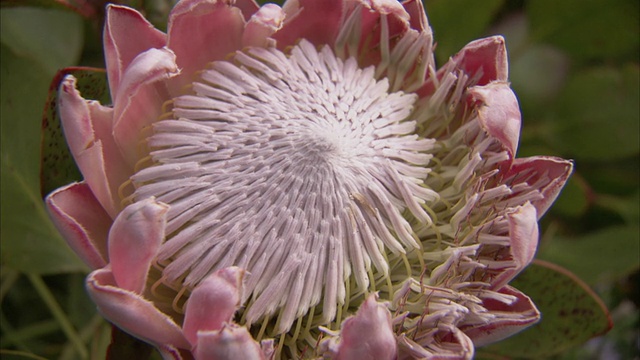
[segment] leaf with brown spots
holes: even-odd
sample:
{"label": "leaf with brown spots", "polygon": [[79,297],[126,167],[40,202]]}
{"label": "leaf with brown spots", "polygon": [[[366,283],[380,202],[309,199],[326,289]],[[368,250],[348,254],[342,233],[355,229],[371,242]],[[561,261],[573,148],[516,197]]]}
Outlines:
{"label": "leaf with brown spots", "polygon": [[554,264],[540,260],[534,260],[533,264],[512,281],[512,285],[531,297],[542,314],[542,320],[537,324],[512,337],[501,342],[482,349],[478,354],[479,358],[528,358],[547,358],[577,345],[581,344],[594,337],[608,332],[612,326],[610,315],[602,301],[584,282],[567,270]]}
{"label": "leaf with brown spots", "polygon": [[59,187],[82,179],[65,140],[57,107],[59,85],[66,75],[74,75],[77,79],[77,87],[83,97],[100,101],[101,103],[106,104],[110,103],[106,74],[102,69],[74,67],[64,69],[58,72],[52,81],[44,111],[42,124],[41,159],[40,179],[41,185],[41,195],[44,196]]}

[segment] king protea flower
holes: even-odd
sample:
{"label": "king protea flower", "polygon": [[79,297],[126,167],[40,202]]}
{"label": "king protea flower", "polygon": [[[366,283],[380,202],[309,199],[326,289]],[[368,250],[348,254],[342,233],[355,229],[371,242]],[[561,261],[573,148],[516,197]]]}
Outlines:
{"label": "king protea flower", "polygon": [[503,38],[497,36],[471,42],[437,71],[433,59],[432,35],[421,1],[289,0],[282,8],[270,3],[259,8],[253,1],[183,0],[170,12],[167,35],[153,28],[140,13],[128,7],[111,5],[107,9],[104,43],[112,106],[83,99],[75,88],[75,79],[69,75],[60,86],[59,109],[69,147],[85,179],[57,190],[46,199],[49,212],[70,245],[92,269],[86,285],[100,312],[118,327],[158,348],[165,358],[230,359],[294,358],[377,359],[435,358],[469,359],[475,348],[506,337],[537,321],[541,317],[529,297],[507,284],[532,260],[538,243],[538,220],[553,202],[571,172],[572,162],[552,157],[515,158],[521,122],[517,100],[507,81],[507,57]]}

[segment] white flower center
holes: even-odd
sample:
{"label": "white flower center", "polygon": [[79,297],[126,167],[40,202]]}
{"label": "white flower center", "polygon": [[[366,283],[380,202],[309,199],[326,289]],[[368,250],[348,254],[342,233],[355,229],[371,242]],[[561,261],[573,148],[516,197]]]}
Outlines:
{"label": "white flower center", "polygon": [[296,320],[322,301],[322,321],[327,323],[336,317],[336,309],[345,302],[345,284],[354,279],[359,291],[366,292],[370,283],[388,275],[387,253],[401,254],[421,247],[408,221],[419,221],[427,225],[432,220],[422,207],[437,200],[437,194],[424,186],[434,141],[414,135],[416,124],[409,118],[416,95],[389,91],[388,80],[374,78],[374,68],[359,69],[354,58],[341,60],[326,46],[319,51],[304,39],[287,55],[275,49],[251,48],[236,53],[232,59],[213,63],[192,86],[193,94],[174,98],[172,113],[153,125],[153,133],[148,140],[153,165],[139,171],[131,178],[135,187],[134,200],[140,200],[152,196],[170,205],[166,237],[159,254],[164,281],[192,288],[213,271],[235,264],[250,272],[243,296],[246,308],[243,319],[249,324],[278,313],[277,333],[286,332]]}

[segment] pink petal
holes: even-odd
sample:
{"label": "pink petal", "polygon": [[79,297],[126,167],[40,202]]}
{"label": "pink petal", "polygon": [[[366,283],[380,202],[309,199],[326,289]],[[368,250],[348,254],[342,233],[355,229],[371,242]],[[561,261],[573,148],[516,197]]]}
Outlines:
{"label": "pink petal", "polygon": [[573,170],[573,163],[572,161],[550,156],[537,156],[526,158],[518,158],[512,163],[506,177],[513,177],[517,180],[519,174],[526,173],[534,170],[535,176],[526,179],[527,183],[531,184],[538,183],[541,177],[546,177],[546,181],[543,181],[539,189],[544,198],[533,203],[537,210],[538,219],[543,216],[555,200],[566,183]]}
{"label": "pink petal", "polygon": [[141,140],[141,130],[160,117],[163,103],[171,97],[163,81],[175,75],[178,71],[175,61],[175,56],[169,49],[162,49],[150,49],[136,57],[125,71],[118,94],[114,102],[114,121],[113,136],[129,166],[134,167],[141,156],[138,152]]}
{"label": "pink petal", "polygon": [[180,86],[193,81],[193,75],[198,71],[203,70],[209,62],[222,59],[226,56],[242,47],[242,37],[245,24],[244,16],[241,9],[231,6],[229,1],[215,1],[185,0],[180,2],[174,7],[169,16],[168,31],[169,36],[168,45],[175,53],[177,57],[177,63],[186,78],[180,79],[180,83],[174,86]]}
{"label": "pink petal", "polygon": [[76,78],[68,74],[63,80],[60,85],[59,92],[58,107],[67,143],[72,154],[75,156],[87,148],[91,146],[94,140],[94,133],[86,100],[84,100],[76,89]]}
{"label": "pink petal", "polygon": [[[494,81],[501,82],[506,82],[508,78],[508,61],[504,39],[500,36],[496,36],[487,38],[476,40],[468,44],[437,71],[436,78],[441,81],[446,74],[452,73],[454,74],[460,69],[471,78],[474,79],[474,76],[480,76],[470,85],[484,86]],[[432,95],[436,88],[433,80],[428,78],[423,87],[416,92],[420,97],[424,97]]]}
{"label": "pink petal", "polygon": [[203,281],[194,289],[187,304],[185,318],[183,326],[185,336],[194,347],[198,340],[198,332],[203,331],[214,331],[219,330],[223,327],[225,323],[230,323],[236,311],[240,305],[242,282],[244,271],[236,267],[231,267],[218,270]]}
{"label": "pink petal", "polygon": [[517,99],[507,82],[493,82],[484,86],[476,86],[469,89],[472,101],[479,103],[478,114],[480,123],[489,135],[499,140],[514,159],[519,139],[521,123],[521,116]]}
{"label": "pink petal", "polygon": [[278,5],[268,3],[261,7],[251,18],[247,24],[243,34],[242,43],[243,47],[250,46],[262,47],[273,46],[274,39],[269,39],[271,35],[282,27],[283,22],[285,18],[285,13]]}
{"label": "pink petal", "polygon": [[333,45],[339,31],[344,12],[345,2],[342,0],[325,0],[321,1],[309,0],[288,0],[283,7],[286,17],[283,25],[281,29],[273,35],[279,49],[284,49],[289,46],[295,45],[299,39],[303,38],[316,45],[328,44]]}
{"label": "pink petal", "polygon": [[166,35],[152,26],[138,11],[128,7],[110,4],[107,7],[104,32],[103,37],[105,56],[108,73],[110,91],[113,99],[117,97],[117,93],[122,76],[125,70],[137,55],[151,48],[162,48],[166,43]]}
{"label": "pink petal", "polygon": [[157,309],[152,302],[148,301],[138,294],[122,289],[117,286],[110,268],[95,270],[87,277],[87,288],[92,300],[96,303],[101,314],[111,322],[123,330],[138,338],[166,348],[172,347],[177,348],[190,349],[189,344],[182,334],[180,327],[169,317]]}
{"label": "pink petal", "polygon": [[249,20],[255,13],[259,11],[260,7],[256,1],[252,0],[235,0],[233,6],[239,9],[242,13],[244,17],[245,21],[250,21]]}
{"label": "pink petal", "polygon": [[[365,66],[377,64],[380,60],[380,50],[381,32],[380,28],[381,18],[385,15],[388,26],[388,35],[392,42],[401,37],[410,28],[409,21],[409,15],[398,1],[394,0],[380,0],[376,1],[359,1],[363,4],[361,10],[356,9],[355,11],[361,11],[361,26],[359,30],[362,35],[358,45],[359,53],[359,58],[362,59],[361,66]],[[389,48],[394,48],[391,43]]]}
{"label": "pink petal", "polygon": [[[104,206],[113,218],[121,208],[120,204],[119,187],[133,174],[133,170],[124,160],[118,146],[113,137],[113,109],[101,105],[96,101],[89,101],[88,106],[92,123],[95,139],[95,143],[100,149],[98,156],[90,157],[88,161],[102,162],[104,171],[100,179],[94,179],[94,183],[100,181],[101,185],[110,196],[111,203]],[[85,177],[94,176],[93,172],[86,173],[82,172]]]}
{"label": "pink petal", "polygon": [[166,214],[169,207],[162,203],[156,202],[152,197],[129,205],[116,218],[111,228],[108,244],[109,255],[113,276],[117,285],[124,290],[141,294],[145,286],[148,272],[154,258],[164,237],[164,231],[166,224]]}
{"label": "pink petal", "polygon": [[55,225],[74,252],[79,255],[82,260],[93,269],[97,269],[106,266],[107,250],[107,236],[112,220],[102,207],[87,184],[83,183],[74,183],[59,189],[48,195],[45,200],[47,209]]}
{"label": "pink petal", "polygon": [[506,48],[503,36],[493,36],[486,38],[476,40],[468,44],[450,60],[457,63],[457,67],[463,70],[464,72],[472,77],[479,73],[483,74],[475,84],[480,86],[488,84],[493,81],[505,82],[508,78],[508,61]]}
{"label": "pink petal", "polygon": [[529,297],[511,286],[505,286],[498,292],[508,295],[515,296],[517,299],[513,304],[509,305],[493,299],[483,299],[483,306],[492,314],[496,316],[490,323],[480,326],[464,327],[460,328],[472,339],[475,346],[479,347],[502,340],[538,322],[540,318],[539,312]]}
{"label": "pink petal", "polygon": [[527,202],[525,205],[517,207],[514,212],[507,214],[509,225],[509,235],[511,240],[510,253],[515,266],[505,270],[493,279],[491,282],[493,289],[499,289],[508,283],[526,267],[533,259],[538,246],[539,236],[537,218],[537,212],[534,206]]}
{"label": "pink petal", "polygon": [[425,10],[422,1],[418,0],[410,0],[402,2],[402,5],[410,17],[410,27],[421,32],[424,31],[431,32]]}
{"label": "pink petal", "polygon": [[194,351],[196,360],[229,360],[233,359],[254,360],[261,360],[266,359],[259,344],[253,339],[246,328],[233,325],[226,325],[219,331],[204,331],[198,333],[198,344]]}
{"label": "pink petal", "polygon": [[120,209],[119,203],[118,188],[130,175],[131,169],[123,160],[119,151],[111,135],[111,130],[113,119],[113,109],[101,106],[98,102],[84,100],[75,88],[76,80],[73,76],[66,76],[61,84],[59,95],[59,110],[66,138],[72,153],[87,183],[110,216],[115,217]]}
{"label": "pink petal", "polygon": [[377,294],[370,295],[357,311],[356,315],[348,318],[343,322],[341,332],[341,339],[339,344],[338,351],[334,359],[338,360],[342,359],[346,360],[353,359],[370,359],[374,360],[394,359],[397,352],[397,345],[391,322],[391,315],[387,307],[383,304],[377,302]]}
{"label": "pink petal", "polygon": [[364,1],[360,0],[363,6],[362,16],[363,14],[362,33],[365,37],[379,27],[380,18],[386,15],[389,22],[389,36],[391,38],[404,32],[408,28],[409,28],[410,16],[399,2],[395,0],[386,0]]}

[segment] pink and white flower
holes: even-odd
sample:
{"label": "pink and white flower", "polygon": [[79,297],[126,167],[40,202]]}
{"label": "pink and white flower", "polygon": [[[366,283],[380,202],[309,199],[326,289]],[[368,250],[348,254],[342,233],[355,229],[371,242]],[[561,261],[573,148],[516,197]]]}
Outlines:
{"label": "pink and white flower", "polygon": [[532,260],[538,244],[537,222],[554,200],[573,169],[570,161],[551,157],[515,158],[521,122],[517,100],[507,81],[507,56],[503,38],[492,37],[471,42],[437,71],[434,63],[432,36],[421,1],[288,0],[283,7],[269,4],[259,7],[252,1],[181,0],[170,13],[167,35],[155,29],[139,12],[125,6],[108,6],[104,42],[112,106],[81,98],[70,75],[60,86],[59,109],[69,147],[85,179],[50,193],[45,202],[54,221],[73,249],[93,270],[87,278],[88,291],[103,315],[123,330],[157,347],[165,358],[227,359],[306,358],[365,359],[469,359],[475,347],[500,340],[536,322],[540,315],[529,297],[507,284]]}

